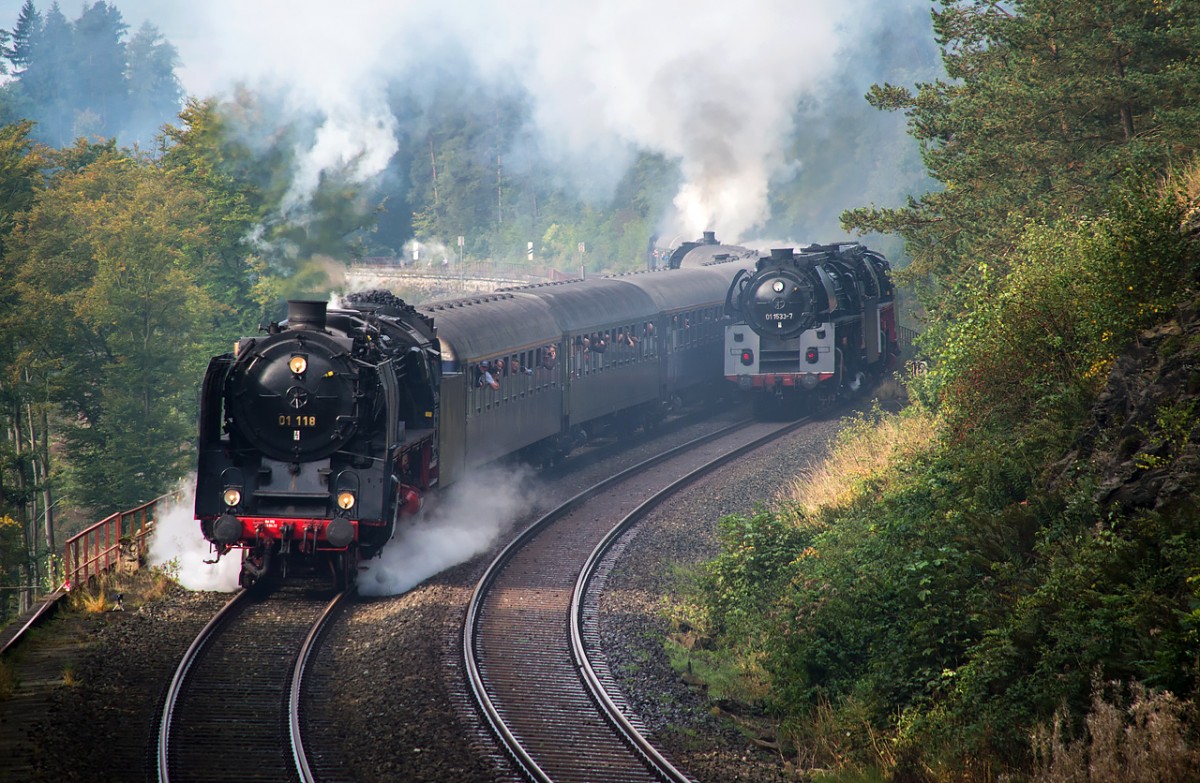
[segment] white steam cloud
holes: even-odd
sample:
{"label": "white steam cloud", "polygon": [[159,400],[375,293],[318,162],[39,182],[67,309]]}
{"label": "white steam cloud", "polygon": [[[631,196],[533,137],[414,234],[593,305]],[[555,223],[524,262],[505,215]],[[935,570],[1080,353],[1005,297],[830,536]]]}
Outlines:
{"label": "white steam cloud", "polygon": [[818,100],[844,40],[921,0],[882,4],[859,0],[830,3],[820,0],[604,0],[416,0],[387,4],[369,0],[256,0],[210,0],[204,3],[163,4],[155,0],[118,0],[117,4],[132,28],[151,20],[181,52],[180,75],[191,95],[221,94],[237,83],[282,87],[290,105],[310,119],[316,111],[319,130],[298,171],[289,197],[298,204],[310,193],[322,171],[335,166],[363,180],[379,174],[397,148],[394,133],[405,118],[392,117],[385,97],[390,83],[419,84],[432,65],[449,58],[469,58],[482,75],[499,83],[515,78],[533,95],[541,147],[559,162],[565,177],[596,192],[615,183],[635,148],[657,152],[679,161],[685,179],[662,231],[692,237],[709,228],[731,242],[766,220],[768,184],[773,174],[789,164],[783,149],[798,100]]}
{"label": "white steam cloud", "polygon": [[465,561],[492,546],[503,532],[519,517],[539,508],[536,500],[540,494],[533,487],[532,469],[512,469],[486,468],[457,482],[437,498],[437,505],[426,509],[412,521],[401,524],[379,557],[366,561],[358,577],[358,593],[367,596],[392,595],[402,593],[447,568]]}
{"label": "white steam cloud", "polygon": [[213,564],[205,563],[214,557],[209,542],[204,539],[199,524],[194,517],[194,494],[197,477],[193,475],[181,481],[180,488],[182,496],[179,502],[158,511],[154,532],[149,543],[148,561],[151,566],[162,567],[176,574],[180,584],[187,589],[231,592],[237,589],[240,570],[240,552],[234,552]]}
{"label": "white steam cloud", "polygon": [[[364,563],[358,577],[359,593],[369,596],[398,595],[447,568],[462,563],[490,547],[521,516],[542,509],[532,468],[484,468],[450,487],[416,517],[406,517],[380,555]],[[195,475],[181,481],[182,500],[159,511],[147,558],[150,565],[167,569],[176,575],[180,584],[188,590],[230,592],[238,589],[241,555],[237,549],[212,564],[213,554],[193,515]]]}

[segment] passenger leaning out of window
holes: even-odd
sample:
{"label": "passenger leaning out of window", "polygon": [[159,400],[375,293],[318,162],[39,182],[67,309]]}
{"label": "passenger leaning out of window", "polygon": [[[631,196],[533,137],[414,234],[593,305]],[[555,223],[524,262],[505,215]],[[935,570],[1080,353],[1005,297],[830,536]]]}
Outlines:
{"label": "passenger leaning out of window", "polygon": [[500,385],[496,377],[492,374],[489,362],[483,360],[478,367],[479,373],[478,386],[482,388],[486,387],[495,390],[499,389]]}

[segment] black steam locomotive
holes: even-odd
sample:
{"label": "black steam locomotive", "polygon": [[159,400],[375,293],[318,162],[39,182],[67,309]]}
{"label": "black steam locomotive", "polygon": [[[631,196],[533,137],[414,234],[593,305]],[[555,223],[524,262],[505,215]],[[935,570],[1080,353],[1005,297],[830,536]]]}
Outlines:
{"label": "black steam locomotive", "polygon": [[682,243],[671,252],[667,260],[668,267],[672,269],[686,268],[726,262],[753,263],[758,257],[758,251],[745,247],[733,245],[725,245],[718,241],[713,231],[704,231],[700,239]]}
{"label": "black steam locomotive", "polygon": [[758,260],[753,270],[739,270],[728,289],[724,311],[734,321],[725,330],[725,378],[755,395],[755,404],[760,413],[793,415],[806,409],[812,396],[822,404],[844,393],[858,391],[869,379],[892,367],[899,354],[890,266],[885,257],[855,242],[773,250]]}
{"label": "black steam locomotive", "polygon": [[396,515],[419,511],[422,495],[436,480],[439,366],[432,320],[399,301],[353,303],[351,309],[328,313],[325,302],[290,302],[287,321],[270,325],[265,336],[240,339],[234,353],[212,358],[202,388],[195,514],[219,558],[233,548],[243,548],[241,583],[247,587],[278,568],[284,574],[293,554],[305,559],[318,555],[342,585],[353,579],[358,557],[375,555],[391,535]]}
{"label": "black steam locomotive", "polygon": [[746,265],[733,263],[524,287],[413,308],[385,291],[349,297],[331,310],[322,302],[291,302],[287,320],[270,325],[265,335],[239,340],[236,352],[212,359],[203,383],[195,515],[218,557],[242,550],[241,585],[249,586],[301,566],[328,571],[341,586],[354,582],[359,560],[377,555],[403,517],[418,512],[429,492],[457,481],[475,467],[515,453],[534,463],[552,463],[599,432],[649,426],[689,395],[721,384],[722,306],[732,277]]}

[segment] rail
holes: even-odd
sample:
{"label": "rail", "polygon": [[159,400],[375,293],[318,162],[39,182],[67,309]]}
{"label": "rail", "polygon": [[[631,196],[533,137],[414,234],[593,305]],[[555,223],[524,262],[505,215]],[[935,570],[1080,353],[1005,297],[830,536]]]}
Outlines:
{"label": "rail", "polygon": [[150,536],[154,529],[159,504],[179,500],[181,493],[175,492],[166,494],[130,510],[115,513],[85,529],[68,540],[65,545],[64,560],[64,586],[68,588],[86,583],[90,579],[113,568],[121,562],[122,556],[136,560],[145,554]]}

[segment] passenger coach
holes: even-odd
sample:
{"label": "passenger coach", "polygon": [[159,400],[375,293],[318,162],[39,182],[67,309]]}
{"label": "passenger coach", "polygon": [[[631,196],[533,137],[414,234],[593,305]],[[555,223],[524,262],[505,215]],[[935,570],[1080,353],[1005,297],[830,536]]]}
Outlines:
{"label": "passenger coach", "polygon": [[451,483],[472,467],[517,451],[537,462],[554,462],[601,430],[651,426],[691,391],[722,378],[722,308],[734,266],[718,266],[669,272],[643,273],[525,287],[420,307],[437,324],[442,360],[441,439],[440,473],[443,483]]}

